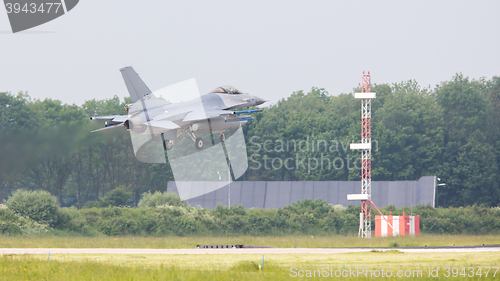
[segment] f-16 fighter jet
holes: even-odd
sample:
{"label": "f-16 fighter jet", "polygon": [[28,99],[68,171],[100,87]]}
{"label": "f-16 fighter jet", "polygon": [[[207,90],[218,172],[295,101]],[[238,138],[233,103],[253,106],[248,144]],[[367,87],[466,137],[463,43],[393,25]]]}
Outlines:
{"label": "f-16 fighter jet", "polygon": [[197,149],[202,149],[204,145],[204,140],[196,136],[196,132],[206,132],[219,133],[221,142],[225,141],[224,131],[238,128],[254,118],[248,114],[255,112],[260,112],[260,109],[235,111],[234,109],[241,109],[259,105],[265,102],[262,98],[244,93],[232,86],[220,86],[209,93],[189,101],[177,103],[170,103],[155,97],[152,92],[131,66],[120,69],[120,70],[133,103],[126,106],[127,115],[116,115],[91,117],[92,120],[111,120],[105,123],[105,127],[96,131],[119,127],[123,127],[133,135],[147,135],[150,140],[162,140],[164,149],[169,151],[178,137],[186,132],[194,142]]}

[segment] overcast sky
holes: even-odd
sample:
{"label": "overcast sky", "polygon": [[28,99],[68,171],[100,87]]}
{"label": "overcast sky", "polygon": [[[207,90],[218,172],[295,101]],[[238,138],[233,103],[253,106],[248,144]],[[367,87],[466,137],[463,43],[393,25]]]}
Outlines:
{"label": "overcast sky", "polygon": [[39,99],[50,98],[80,105],[86,100],[110,98],[117,94],[120,98],[128,95],[119,70],[123,66],[133,66],[153,91],[190,78],[196,78],[201,93],[206,93],[220,85],[230,84],[248,92],[275,102],[298,90],[308,90],[312,87],[323,87],[332,95],[349,92],[360,83],[362,71],[371,71],[373,83],[391,83],[415,78],[422,86],[434,86],[460,72],[472,78],[500,76],[500,1],[236,1],[173,1],[81,0],[79,4],[67,14],[50,22],[21,33],[12,34],[5,10],[0,10],[0,91],[28,91],[31,96]]}

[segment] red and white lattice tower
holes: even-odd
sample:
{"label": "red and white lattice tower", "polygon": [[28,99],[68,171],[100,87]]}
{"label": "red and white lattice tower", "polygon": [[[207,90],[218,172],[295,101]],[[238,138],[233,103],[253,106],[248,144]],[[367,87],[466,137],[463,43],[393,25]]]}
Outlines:
{"label": "red and white lattice tower", "polygon": [[370,71],[367,75],[363,71],[362,86],[361,93],[355,93],[355,98],[361,99],[361,118],[362,122],[361,139],[361,143],[357,144],[350,144],[351,149],[361,150],[362,157],[361,180],[361,194],[348,194],[348,200],[361,200],[360,226],[358,235],[363,238],[371,238],[371,99],[375,98],[376,94],[371,92],[371,84]]}

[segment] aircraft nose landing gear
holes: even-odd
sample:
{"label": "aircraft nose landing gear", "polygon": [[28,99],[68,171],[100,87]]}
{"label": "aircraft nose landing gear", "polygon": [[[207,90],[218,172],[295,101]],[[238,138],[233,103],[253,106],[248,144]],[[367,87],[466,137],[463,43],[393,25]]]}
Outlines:
{"label": "aircraft nose landing gear", "polygon": [[224,133],[220,133],[220,139],[221,143],[225,142],[226,138]]}

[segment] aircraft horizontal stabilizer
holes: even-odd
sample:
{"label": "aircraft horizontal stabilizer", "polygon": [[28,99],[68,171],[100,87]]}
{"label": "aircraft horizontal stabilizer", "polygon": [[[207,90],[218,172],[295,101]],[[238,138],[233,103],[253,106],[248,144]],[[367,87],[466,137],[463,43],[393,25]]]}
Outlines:
{"label": "aircraft horizontal stabilizer", "polygon": [[94,132],[101,131],[117,127],[119,127],[123,126],[123,123],[117,123],[119,124],[114,124],[103,128],[92,131],[90,132]]}

